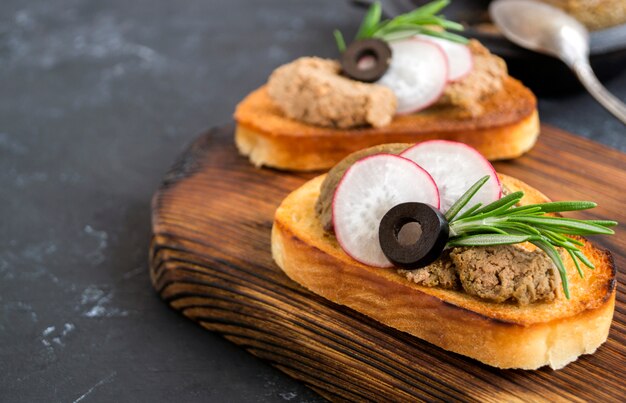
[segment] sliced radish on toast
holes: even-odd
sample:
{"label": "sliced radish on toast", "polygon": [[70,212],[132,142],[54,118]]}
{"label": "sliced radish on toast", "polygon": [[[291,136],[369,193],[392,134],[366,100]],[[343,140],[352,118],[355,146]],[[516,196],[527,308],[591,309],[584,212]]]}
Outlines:
{"label": "sliced radish on toast", "polygon": [[469,74],[473,67],[473,56],[468,46],[463,44],[458,43],[447,40],[426,35],[418,35],[415,37],[425,41],[430,41],[440,46],[446,56],[448,64],[448,81],[452,82],[457,81]]}
{"label": "sliced radish on toast", "polygon": [[432,177],[414,162],[396,155],[386,154],[378,154],[361,159],[353,164],[345,173],[336,189],[333,200],[333,223],[336,237],[343,250],[354,259],[367,265],[379,267],[388,267],[392,265],[383,253],[379,243],[379,226],[383,216],[393,207],[404,202],[423,202],[439,208],[439,193]]}
{"label": "sliced radish on toast", "polygon": [[400,155],[413,161],[427,171],[435,181],[440,192],[441,211],[445,213],[459,197],[481,178],[487,175],[491,177],[459,214],[479,203],[484,205],[499,199],[502,191],[499,179],[493,166],[475,149],[463,143],[443,140],[433,140],[420,143],[406,150]]}
{"label": "sliced radish on toast", "polygon": [[437,101],[443,92],[448,80],[448,64],[446,56],[442,48],[433,42],[414,38],[389,43],[392,50],[392,56],[390,65],[387,71],[377,83],[389,87],[394,93],[398,101],[397,113],[402,114],[411,113],[424,109]]}

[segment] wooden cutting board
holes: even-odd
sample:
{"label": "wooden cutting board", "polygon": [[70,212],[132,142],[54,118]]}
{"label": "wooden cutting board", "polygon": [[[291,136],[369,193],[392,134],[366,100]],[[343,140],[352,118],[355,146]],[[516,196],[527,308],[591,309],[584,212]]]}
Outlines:
{"label": "wooden cutting board", "polygon": [[[450,352],[380,324],[348,308],[334,304],[309,292],[286,277],[271,259],[270,233],[274,211],[285,196],[313,176],[252,167],[244,157],[239,156],[233,144],[233,125],[214,129],[203,135],[181,156],[166,176],[152,203],[153,237],[150,254],[150,270],[155,289],[172,307],[209,330],[216,332],[332,400],[416,400],[545,401],[570,400],[626,401],[626,278],[619,272],[615,315],[608,341],[593,355],[584,356],[559,372],[545,368],[537,371],[499,370]],[[544,125],[538,144],[530,153],[514,161],[495,163],[498,171],[518,177],[556,200],[590,199],[598,202],[599,208],[578,217],[619,220],[616,236],[598,238],[596,242],[612,251],[619,271],[626,260],[626,155],[577,136]]]}

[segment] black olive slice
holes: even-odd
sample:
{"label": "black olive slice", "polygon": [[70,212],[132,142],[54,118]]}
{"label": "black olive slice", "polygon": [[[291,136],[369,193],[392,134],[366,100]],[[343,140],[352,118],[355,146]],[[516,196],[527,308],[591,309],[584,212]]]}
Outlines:
{"label": "black olive slice", "polygon": [[391,58],[391,49],[385,41],[378,39],[365,39],[363,40],[358,40],[350,44],[344,52],[341,59],[341,65],[343,74],[355,80],[366,82],[374,82],[381,78],[387,70],[389,66]]}
{"label": "black olive slice", "polygon": [[379,228],[379,242],[385,256],[396,266],[408,269],[415,269],[426,266],[436,260],[441,254],[449,238],[449,229],[448,222],[439,210],[425,203],[410,202],[396,205],[387,212],[381,221]]}

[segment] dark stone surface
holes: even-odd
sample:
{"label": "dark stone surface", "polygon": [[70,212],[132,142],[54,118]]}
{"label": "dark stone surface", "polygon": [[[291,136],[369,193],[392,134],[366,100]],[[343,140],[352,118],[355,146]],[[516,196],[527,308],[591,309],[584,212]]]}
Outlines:
{"label": "dark stone surface", "polygon": [[[336,26],[353,33],[361,13],[338,1],[264,1],[66,0],[3,0],[0,4],[0,318],[0,401],[320,401],[313,392],[220,338],[175,313],[157,298],[149,283],[146,258],[150,232],[150,198],[175,156],[203,129],[229,121],[235,104],[249,91],[262,83],[275,66],[304,54],[335,55],[331,31]],[[566,99],[540,99],[542,120],[626,151],[625,129],[583,93]],[[626,95],[626,74],[606,84],[623,99]]]}

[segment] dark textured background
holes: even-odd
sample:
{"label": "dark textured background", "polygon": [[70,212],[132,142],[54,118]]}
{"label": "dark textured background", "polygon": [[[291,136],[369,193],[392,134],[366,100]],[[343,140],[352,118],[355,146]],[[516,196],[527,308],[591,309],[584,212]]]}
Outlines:
{"label": "dark textured background", "polygon": [[[150,232],[150,198],[173,159],[196,134],[211,126],[228,122],[237,101],[263,82],[275,66],[301,55],[335,56],[331,30],[337,26],[352,33],[362,13],[337,0],[314,1],[118,0],[1,0],[0,5],[0,345],[0,401],[318,401],[314,393],[251,356],[172,311],[156,297],[149,282],[146,258]],[[539,105],[542,120],[626,151],[625,128],[594,103],[585,93],[561,99],[541,99]],[[624,100],[626,96],[626,73],[606,84]]]}

